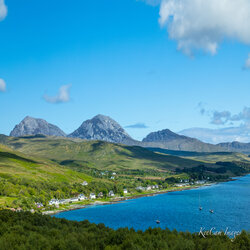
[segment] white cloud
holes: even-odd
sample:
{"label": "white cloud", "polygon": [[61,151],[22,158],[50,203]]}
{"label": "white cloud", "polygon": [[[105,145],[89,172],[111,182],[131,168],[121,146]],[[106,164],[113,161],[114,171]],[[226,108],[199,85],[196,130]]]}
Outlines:
{"label": "white cloud", "polygon": [[244,107],[242,111],[237,114],[232,115],[230,111],[219,111],[215,110],[211,111],[212,110],[208,110],[201,104],[203,103],[199,103],[198,106],[198,107],[200,110],[200,114],[209,116],[211,119],[211,124],[218,125],[224,125],[228,124],[230,125],[234,123],[232,122],[242,122],[242,126],[244,126],[250,128],[250,107]]}
{"label": "white cloud", "polygon": [[250,69],[250,54],[248,54],[248,57],[245,63],[244,68],[245,69]]}
{"label": "white cloud", "polygon": [[223,125],[227,123],[229,121],[231,121],[231,113],[228,111],[224,111],[218,112],[220,111],[214,111],[213,114],[211,121],[212,124],[219,125]]}
{"label": "white cloud", "polygon": [[250,31],[249,27],[250,19],[250,0],[169,0],[161,0],[160,13],[159,21],[162,26],[166,26],[170,37],[178,42],[178,49],[182,50],[185,53],[190,55],[196,50],[203,50],[212,54],[216,53],[219,45],[223,40],[228,39],[236,40],[246,44],[250,44]]}
{"label": "white cloud", "polygon": [[6,84],[4,80],[0,78],[0,92],[5,92],[6,90]]}
{"label": "white cloud", "polygon": [[4,0],[0,0],[0,21],[4,19],[7,15],[7,6],[5,5],[5,1]]}
{"label": "white cloud", "polygon": [[46,102],[53,103],[65,103],[70,101],[70,92],[71,84],[67,85],[65,85],[61,86],[57,95],[52,97],[47,95],[44,95],[44,99]]}

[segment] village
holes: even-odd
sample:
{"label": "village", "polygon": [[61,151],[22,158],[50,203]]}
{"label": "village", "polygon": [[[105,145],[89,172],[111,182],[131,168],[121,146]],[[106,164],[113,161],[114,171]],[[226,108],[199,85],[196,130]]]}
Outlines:
{"label": "village", "polygon": [[[54,198],[50,200],[48,204],[50,207],[59,208],[60,205],[64,205],[68,204],[77,203],[84,201],[91,201],[99,199],[108,198],[110,199],[115,198],[122,198],[125,196],[129,196],[133,194],[134,196],[134,192],[132,190],[128,191],[128,189],[124,188],[123,191],[123,196],[117,194],[112,190],[111,190],[106,194],[104,196],[104,192],[100,192],[97,194],[93,192],[92,192],[88,195],[86,195],[82,193],[75,197],[70,198],[66,199],[56,199]],[[179,182],[180,183],[176,183],[172,186],[178,188],[182,187],[186,187],[194,185],[203,185],[207,183],[207,181],[205,180],[199,180],[195,181],[192,179],[180,179]],[[162,191],[163,187],[160,185],[155,184],[155,185],[140,186],[136,187],[134,191],[140,193],[149,193]],[[44,207],[44,204],[40,203],[36,203],[36,208],[40,209]],[[88,183],[89,182],[85,181],[80,185],[84,186],[88,186]],[[116,175],[116,172],[111,175]]]}

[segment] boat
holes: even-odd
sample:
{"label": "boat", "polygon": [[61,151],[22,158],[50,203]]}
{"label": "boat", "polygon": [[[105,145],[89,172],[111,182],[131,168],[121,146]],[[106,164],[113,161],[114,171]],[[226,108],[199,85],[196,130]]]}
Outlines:
{"label": "boat", "polygon": [[160,224],[160,221],[158,220],[155,221],[157,222],[155,223]]}
{"label": "boat", "polygon": [[199,195],[199,210],[201,211],[203,208],[200,203],[200,193]]}
{"label": "boat", "polygon": [[214,210],[210,209],[210,213],[214,213]]}

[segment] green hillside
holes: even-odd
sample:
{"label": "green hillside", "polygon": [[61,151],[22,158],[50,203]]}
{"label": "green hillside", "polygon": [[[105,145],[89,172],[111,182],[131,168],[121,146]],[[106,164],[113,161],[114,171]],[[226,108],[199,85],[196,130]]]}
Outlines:
{"label": "green hillside", "polygon": [[53,160],[60,164],[67,166],[78,167],[78,171],[81,167],[86,169],[91,168],[102,170],[110,170],[114,171],[128,169],[137,169],[144,170],[142,169],[166,170],[170,171],[177,168],[192,167],[199,165],[201,162],[173,156],[158,154],[141,147],[133,146],[128,146],[100,141],[91,141],[75,140],[64,138],[42,137],[24,137],[20,138],[6,137],[2,137],[2,143],[6,144],[14,149],[27,154],[46,158]]}
{"label": "green hillside", "polygon": [[[138,192],[136,188],[141,186],[145,188],[151,185],[157,185],[162,190],[168,190],[172,188],[183,179],[190,180],[190,185],[194,185],[194,182],[199,180],[220,181],[228,180],[229,177],[245,174],[250,172],[250,164],[239,154],[218,153],[214,154],[207,154],[190,152],[190,155],[179,155],[177,156],[166,154],[170,152],[155,152],[141,147],[133,146],[128,146],[100,141],[87,141],[63,138],[40,136],[30,136],[19,138],[0,136],[0,150],[0,208],[13,207],[15,208],[20,207],[30,209],[35,207],[35,202],[40,202],[49,209],[48,203],[52,198],[63,199],[75,197],[82,193],[88,196],[92,192],[98,195],[101,191],[107,198],[107,193],[112,189],[118,196],[122,195],[125,188],[129,190],[131,195],[137,195]],[[87,187],[82,185],[83,181],[88,181]],[[211,161],[212,157],[217,161]]]}
{"label": "green hillside", "polygon": [[93,178],[87,175],[70,169],[47,160],[31,157],[13,150],[0,144],[0,206],[5,207],[9,205],[13,207],[23,206],[27,203],[41,202],[45,203],[53,197],[58,196],[70,196],[74,190],[74,185],[81,183],[85,181],[91,182]]}

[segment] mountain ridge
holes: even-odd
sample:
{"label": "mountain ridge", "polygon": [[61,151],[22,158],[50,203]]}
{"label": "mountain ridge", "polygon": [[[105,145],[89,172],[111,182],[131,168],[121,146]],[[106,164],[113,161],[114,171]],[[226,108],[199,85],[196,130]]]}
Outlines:
{"label": "mountain ridge", "polygon": [[76,139],[93,140],[97,140],[115,143],[119,143],[131,146],[152,147],[156,147],[171,150],[202,152],[233,152],[250,153],[250,144],[237,142],[213,144],[207,143],[195,138],[175,133],[168,129],[164,129],[159,131],[149,133],[142,141],[134,140],[125,130],[120,124],[108,116],[99,114],[90,119],[86,120],[73,132],[67,135],[58,127],[44,120],[27,116],[11,131],[10,136],[16,137],[27,136],[36,136],[40,135],[66,137]]}

